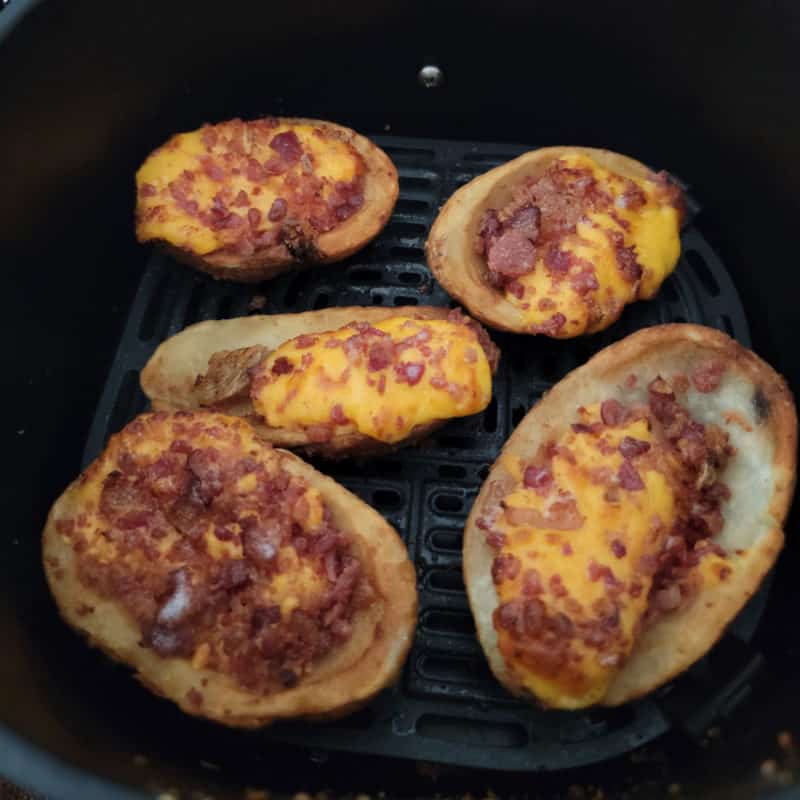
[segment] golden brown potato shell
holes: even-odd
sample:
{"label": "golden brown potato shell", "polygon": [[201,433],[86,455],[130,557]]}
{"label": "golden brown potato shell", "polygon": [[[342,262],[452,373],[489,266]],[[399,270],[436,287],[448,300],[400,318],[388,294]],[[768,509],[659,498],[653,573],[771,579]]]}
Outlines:
{"label": "golden brown potato shell", "polygon": [[218,278],[244,283],[255,283],[269,279],[292,268],[301,268],[343,260],[368,244],[387,224],[394,208],[399,192],[397,169],[387,155],[367,138],[346,127],[329,122],[302,118],[276,118],[281,124],[306,124],[321,128],[325,134],[349,143],[363,158],[366,169],[364,180],[364,204],[358,212],[331,230],[320,234],[314,242],[314,246],[301,260],[294,256],[282,244],[259,250],[246,257],[220,251],[201,256],[162,240],[152,240],[177,260]]}
{"label": "golden brown potato shell", "polygon": [[[646,398],[646,385],[658,375],[691,374],[695,367],[712,359],[725,361],[726,369],[721,387],[710,395],[689,391],[687,406],[700,422],[715,422],[728,433],[737,452],[722,477],[733,493],[723,508],[725,527],[716,540],[729,552],[733,571],[727,580],[704,588],[687,605],[663,617],[641,634],[629,659],[616,676],[601,704],[615,706],[636,699],[676,677],[711,648],[757,588],[782,549],[784,537],[782,528],[792,499],[796,469],[797,423],[794,401],[784,380],[766,363],[719,331],[697,325],[677,324],[651,327],[638,332],[606,348],[554,386],[520,423],[500,453],[530,459],[542,443],[556,438],[573,422],[577,407],[615,397],[624,403]],[[476,523],[493,482],[512,479],[498,458],[486,480],[468,518],[464,536],[464,577],[479,638],[494,674],[512,693],[530,697],[499,652],[491,615],[499,603],[490,574],[494,554]],[[722,415],[730,410],[753,426],[751,433]],[[624,379],[631,374],[638,375],[637,389],[626,389]]]}
{"label": "golden brown potato shell", "polygon": [[[196,378],[206,371],[211,356],[219,351],[262,346],[272,351],[285,342],[298,336],[335,330],[355,321],[374,323],[396,316],[409,316],[424,319],[445,319],[451,311],[446,308],[428,306],[390,307],[339,307],[293,314],[266,315],[197,323],[162,343],[141,372],[141,386],[155,410],[195,410],[200,407],[194,390]],[[374,455],[420,440],[445,423],[438,421],[416,427],[408,438],[399,444],[383,443],[357,432],[337,434],[328,442],[312,442],[306,433],[268,427],[255,412],[248,397],[225,406],[225,412],[246,418],[263,439],[277,446],[303,449],[305,453],[332,457]]]}
{"label": "golden brown potato shell", "polygon": [[[382,689],[396,680],[411,644],[416,624],[417,602],[415,573],[404,544],[396,532],[377,512],[332,479],[326,477],[289,452],[276,450],[282,467],[319,490],[337,525],[351,537],[353,549],[377,592],[377,600],[368,608],[355,614],[352,638],[318,663],[311,674],[296,687],[263,697],[245,690],[229,676],[206,669],[195,668],[187,658],[165,658],[140,645],[141,631],[125,610],[114,600],[102,597],[78,581],[75,552],[55,528],[59,519],[74,517],[80,510],[76,481],[58,498],[49,515],[43,535],[43,556],[47,580],[61,614],[66,622],[109,656],[135,670],[136,678],[153,692],[177,703],[183,711],[235,727],[250,728],[263,726],[279,719],[298,717],[321,719],[341,716],[360,707]],[[203,694],[201,708],[187,701],[187,694],[193,687]],[[94,613],[82,613],[86,606],[94,607]]]}
{"label": "golden brown potato shell", "polygon": [[[523,310],[506,299],[505,292],[489,284],[485,257],[475,251],[474,244],[484,213],[491,208],[503,208],[511,201],[514,188],[527,178],[539,178],[559,159],[570,153],[583,153],[601,166],[624,177],[643,178],[652,174],[647,167],[632,158],[603,149],[559,146],[544,148],[524,154],[479,176],[457,190],[442,208],[431,229],[426,244],[427,261],[436,278],[450,295],[464,305],[471,315],[495,329],[530,334],[530,322],[526,321]],[[620,307],[617,319],[624,308]]]}

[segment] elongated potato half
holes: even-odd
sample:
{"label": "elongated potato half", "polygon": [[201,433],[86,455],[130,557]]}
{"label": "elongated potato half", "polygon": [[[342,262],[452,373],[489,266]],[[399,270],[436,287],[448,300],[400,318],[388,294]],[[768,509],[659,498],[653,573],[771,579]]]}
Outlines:
{"label": "elongated potato half", "polygon": [[[685,402],[694,420],[717,424],[728,433],[736,452],[721,477],[733,494],[722,509],[726,525],[715,541],[728,551],[732,573],[727,580],[701,590],[686,606],[666,615],[641,633],[632,653],[612,683],[601,704],[613,707],[638,698],[677,676],[708,651],[752,595],[777,558],[784,541],[783,525],[791,502],[796,475],[797,419],[794,401],[784,379],[756,355],[714,329],[688,324],[673,324],[646,328],[604,349],[553,387],[520,423],[500,453],[530,459],[542,443],[558,438],[575,419],[576,408],[614,397],[625,403],[646,402],[648,383],[660,375],[689,374],[712,357],[726,364],[723,382],[714,393],[702,394],[691,389]],[[464,537],[464,577],[479,637],[494,675],[513,693],[527,696],[500,654],[491,615],[499,603],[490,574],[494,554],[475,522],[494,482],[513,479],[497,459],[467,520]],[[632,373],[638,376],[637,389],[625,388],[625,378]]]}
{"label": "elongated potato half", "polygon": [[366,169],[364,180],[364,202],[359,211],[329,231],[322,233],[311,242],[305,242],[301,252],[292,253],[282,244],[273,245],[246,256],[220,251],[201,256],[191,251],[162,240],[155,241],[177,260],[218,278],[244,283],[255,283],[270,279],[292,268],[300,268],[340,261],[361,249],[380,233],[389,220],[400,192],[397,170],[387,154],[366,137],[346,127],[330,122],[304,118],[277,118],[277,122],[286,125],[311,125],[321,130],[323,134],[350,144],[364,161]]}
{"label": "elongated potato half", "polygon": [[[450,311],[446,308],[427,306],[389,307],[339,307],[293,314],[259,315],[228,320],[203,322],[193,325],[162,343],[141,372],[141,387],[155,410],[196,410],[200,407],[194,389],[197,377],[205,373],[212,355],[220,351],[259,346],[272,350],[297,336],[335,330],[355,321],[374,323],[396,316],[408,316],[423,319],[446,319]],[[261,438],[277,446],[302,449],[306,453],[333,457],[374,454],[396,449],[399,445],[380,442],[357,432],[337,434],[327,442],[314,442],[303,432],[268,427],[260,416],[256,415],[249,397],[225,406],[225,413],[243,417],[256,429]],[[416,427],[402,445],[410,444],[423,438],[446,422],[438,421]]]}
{"label": "elongated potato half", "polygon": [[[142,632],[121,605],[90,590],[78,579],[76,557],[72,547],[57,531],[58,520],[75,518],[82,508],[78,500],[78,480],[71,484],[56,502],[49,515],[43,535],[43,557],[48,582],[63,619],[108,656],[134,669],[136,678],[150,690],[177,703],[183,711],[234,727],[256,728],[284,718],[328,719],[345,715],[364,705],[372,696],[396,680],[413,639],[417,614],[416,576],[403,541],[381,515],[349,491],[287,451],[275,450],[282,468],[316,488],[331,511],[335,523],[351,537],[353,550],[377,593],[377,599],[366,609],[355,613],[352,635],[342,647],[335,649],[315,665],[312,673],[295,687],[265,696],[246,691],[229,676],[206,668],[196,668],[188,658],[165,658],[140,645]],[[202,691],[203,707],[194,706],[186,697],[192,688]],[[95,608],[92,614],[81,613],[87,605]]]}
{"label": "elongated potato half", "polygon": [[584,153],[601,166],[621,176],[642,179],[652,174],[646,166],[632,158],[608,150],[586,147],[559,146],[539,149],[522,155],[477,177],[456,191],[443,206],[432,227],[426,245],[427,261],[436,278],[449,294],[465,306],[474,317],[495,329],[528,334],[530,325],[521,309],[506,299],[504,291],[489,284],[485,258],[475,251],[474,244],[484,213],[491,208],[503,208],[512,200],[512,190],[527,178],[539,179],[557,160],[571,153]]}

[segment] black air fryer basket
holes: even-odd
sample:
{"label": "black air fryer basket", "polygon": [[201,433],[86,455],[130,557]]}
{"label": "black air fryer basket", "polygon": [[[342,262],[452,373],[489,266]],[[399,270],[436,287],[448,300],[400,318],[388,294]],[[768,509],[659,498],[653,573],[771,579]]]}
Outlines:
{"label": "black air fryer basket", "polygon": [[[472,501],[505,439],[544,391],[598,350],[639,328],[665,322],[695,322],[722,329],[775,364],[796,389],[800,374],[793,324],[800,281],[793,258],[800,173],[800,8],[794,4],[532,4],[250,3],[126,3],[12,0],[0,16],[2,95],[0,254],[6,277],[4,395],[7,475],[2,485],[7,522],[0,537],[0,774],[53,797],[244,797],[253,790],[419,795],[494,792],[539,797],[797,797],[794,731],[800,738],[800,650],[794,630],[800,562],[791,519],[778,567],[708,655],[672,683],[643,700],[615,709],[546,713],[511,697],[492,677],[476,639],[461,576],[461,532]],[[537,145],[570,143],[609,147],[671,171],[689,192],[681,262],[653,302],[635,304],[603,334],[570,341],[495,335],[503,354],[492,403],[482,415],[450,423],[421,445],[374,460],[315,464],[379,509],[404,537],[417,570],[421,609],[415,641],[399,682],[360,712],[330,724],[283,723],[258,732],[231,731],[190,718],[150,695],[64,627],[46,590],[38,550],[46,510],[65,484],[100,452],[108,437],[146,407],[137,374],[161,340],[199,320],[304,310],[341,305],[452,305],[425,265],[423,243],[440,206],[461,184]],[[210,121],[266,114],[323,117],[352,126],[372,137],[399,167],[400,197],[388,226],[372,244],[342,264],[288,275],[256,287],[214,281],[133,243],[133,171],[144,156],[172,133]]]}

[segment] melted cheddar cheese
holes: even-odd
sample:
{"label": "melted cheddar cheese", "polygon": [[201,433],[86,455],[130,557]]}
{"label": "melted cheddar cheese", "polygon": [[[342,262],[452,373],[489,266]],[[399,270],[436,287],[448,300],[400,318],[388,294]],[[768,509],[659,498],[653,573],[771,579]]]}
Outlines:
{"label": "melted cheddar cheese", "polygon": [[[601,330],[615,320],[623,306],[637,299],[651,299],[675,267],[680,254],[680,211],[665,200],[662,186],[653,179],[626,179],[602,167],[587,155],[575,153],[561,158],[566,168],[587,171],[595,179],[600,190],[613,198],[612,207],[606,211],[588,211],[577,223],[575,233],[565,235],[558,244],[560,251],[569,255],[570,269],[565,275],[554,274],[540,257],[531,271],[517,278],[517,292],[506,291],[506,299],[523,310],[526,319],[535,331],[562,338]],[[621,268],[615,238],[641,269],[641,278],[632,280]],[[637,208],[627,208],[622,196],[628,181],[632,181],[643,193],[645,203]],[[592,270],[596,288],[581,287],[579,275],[587,274],[587,267]],[[562,325],[553,324],[554,316]]]}
{"label": "melted cheddar cheese", "polygon": [[[269,233],[286,222],[307,222],[336,211],[337,186],[355,188],[365,169],[363,159],[349,143],[335,136],[330,129],[307,124],[289,124],[273,120],[246,122],[235,120],[174,136],[150,155],[137,172],[137,234],[140,241],[161,240],[199,255],[205,255],[242,241],[242,234],[247,232],[251,246],[270,246],[279,240]],[[288,161],[274,145],[275,137],[292,133],[303,154],[297,158],[297,145],[289,151]],[[322,232],[347,217],[343,211],[318,223]],[[347,197],[342,197],[342,208],[353,214],[354,207],[347,208]]]}
{"label": "melted cheddar cheese", "polygon": [[[208,413],[202,417],[207,424],[191,426],[179,418],[167,418],[162,415],[151,415],[133,423],[112,439],[103,454],[82,476],[77,486],[76,501],[81,511],[74,528],[61,534],[66,541],[73,541],[76,535],[82,540],[81,553],[95,559],[101,564],[121,563],[133,570],[146,569],[149,556],[167,559],[172,549],[187,537],[160,515],[161,534],[153,540],[156,552],[149,555],[138,547],[122,546],[124,540],[107,538],[106,533],[112,525],[101,509],[101,497],[110,475],[120,470],[120,460],[134,458],[140,470],[156,464],[177,440],[188,442],[197,450],[206,449],[236,458],[260,457],[268,475],[274,476],[280,468],[273,451],[258,440],[250,426],[239,420]],[[279,569],[271,580],[266,581],[262,594],[265,602],[277,604],[287,616],[294,608],[314,606],[328,588],[327,581],[288,545],[277,552]],[[255,473],[251,472],[238,479],[235,489],[238,499],[238,522],[225,522],[230,538],[218,539],[213,522],[208,524],[201,536],[206,555],[214,562],[244,559],[242,532],[247,519],[258,517],[259,489]],[[292,518],[301,523],[304,530],[313,535],[322,522],[324,508],[321,494],[316,488],[307,486],[295,502],[295,509],[302,505],[301,514],[292,513]],[[159,488],[166,499],[174,492],[173,475],[151,484],[158,496]],[[171,569],[180,566],[180,560],[170,560]]]}
{"label": "melted cheddar cheese", "polygon": [[337,425],[338,432],[355,431],[384,442],[397,442],[408,436],[416,426],[435,421],[473,414],[483,410],[491,400],[492,378],[488,359],[474,331],[467,325],[446,320],[418,320],[406,317],[394,317],[369,326],[349,325],[338,330],[313,336],[303,336],[285,343],[271,353],[256,371],[250,392],[254,407],[270,426],[291,430],[298,430],[317,425]]}
{"label": "melted cheddar cheese", "polygon": [[[646,612],[654,572],[641,566],[659,555],[679,511],[674,483],[672,455],[659,446],[646,419],[635,418],[617,426],[591,430],[591,424],[600,422],[599,405],[580,410],[580,424],[563,435],[555,444],[550,467],[552,482],[544,492],[524,480],[526,464],[514,456],[504,456],[501,464],[514,481],[490,527],[505,538],[498,559],[516,558],[518,569],[494,582],[501,605],[526,597],[542,604],[546,615],[567,639],[563,659],[555,664],[542,649],[541,643],[532,643],[496,622],[499,648],[508,666],[523,685],[549,707],[580,708],[601,701],[610,683],[632,649]],[[701,581],[716,582],[727,567],[726,559],[707,552],[696,569]],[[635,466],[636,479],[619,480],[625,459],[618,448],[627,436],[647,452],[627,461]],[[553,639],[552,648],[563,643]]]}

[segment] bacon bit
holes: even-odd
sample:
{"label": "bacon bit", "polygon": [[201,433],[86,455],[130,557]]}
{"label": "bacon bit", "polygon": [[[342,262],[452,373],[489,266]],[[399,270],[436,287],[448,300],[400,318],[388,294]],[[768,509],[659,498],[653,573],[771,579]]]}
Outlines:
{"label": "bacon bit", "polygon": [[298,161],[303,153],[301,144],[295,132],[290,130],[275,135],[270,143],[270,147],[277,152],[281,159],[286,162],[293,163]]}
{"label": "bacon bit", "polygon": [[201,159],[201,165],[203,173],[212,180],[216,182],[221,182],[225,180],[226,175],[225,170],[211,159],[206,157]]}
{"label": "bacon bit", "polygon": [[616,426],[622,424],[626,420],[628,415],[627,410],[619,401],[614,398],[610,398],[602,402],[601,407],[601,418],[604,424],[611,426]]}
{"label": "bacon bit", "polygon": [[208,150],[212,149],[217,144],[218,138],[217,132],[210,126],[203,126],[201,137],[203,143]]}
{"label": "bacon bit", "polygon": [[632,390],[636,387],[638,379],[635,374],[629,374],[625,380],[625,387]]}
{"label": "bacon bit", "polygon": [[272,365],[271,372],[272,374],[277,376],[293,372],[294,366],[285,356],[279,356]]}
{"label": "bacon bit", "polygon": [[513,580],[519,573],[521,567],[521,563],[514,555],[505,553],[497,556],[492,563],[491,572],[493,583],[498,584],[505,580]]}
{"label": "bacon bit", "polygon": [[294,339],[294,345],[296,349],[307,349],[313,347],[317,342],[319,338],[317,335],[309,334],[302,334]]}
{"label": "bacon bit", "polygon": [[531,332],[535,334],[542,334],[550,336],[555,336],[562,329],[566,322],[566,318],[563,314],[559,312],[543,323],[531,326]]}
{"label": "bacon bit", "polygon": [[141,184],[139,192],[141,197],[149,197],[157,195],[157,190],[155,186],[149,183]]}
{"label": "bacon bit", "polygon": [[391,341],[384,340],[380,340],[371,344],[368,353],[368,360],[367,369],[371,372],[382,370],[389,366],[394,361],[395,347]]}
{"label": "bacon bit", "polygon": [[464,359],[466,363],[471,364],[476,363],[478,357],[475,349],[470,347],[465,349],[464,354]]}
{"label": "bacon bit", "polygon": [[532,465],[525,468],[523,475],[523,482],[526,487],[535,489],[540,494],[545,495],[548,493],[554,482],[552,474],[546,467],[540,467]]}
{"label": "bacon bit", "polygon": [[625,459],[630,459],[648,452],[651,448],[651,443],[634,438],[626,435],[622,440],[619,446],[619,450]]}
{"label": "bacon bit", "polygon": [[716,390],[721,382],[722,376],[726,368],[725,362],[720,361],[712,361],[696,368],[691,375],[692,382],[697,390],[702,393],[710,393]]}
{"label": "bacon bit", "polygon": [[240,190],[237,195],[232,204],[233,206],[238,207],[245,207],[251,204],[248,195],[244,190]]}
{"label": "bacon bit", "polygon": [[381,374],[378,379],[377,390],[380,395],[382,395],[385,393],[386,383],[386,374]]}
{"label": "bacon bit", "polygon": [[425,363],[401,362],[394,367],[398,383],[406,383],[410,386],[416,385],[421,380],[425,370]]}
{"label": "bacon bit", "polygon": [[261,221],[262,216],[261,211],[256,208],[248,208],[247,218],[249,225],[253,228],[257,228],[257,227]]}
{"label": "bacon bit", "polygon": [[525,289],[523,285],[516,280],[513,280],[508,283],[505,286],[506,291],[513,295],[518,299],[522,299],[525,293]]}
{"label": "bacon bit", "polygon": [[600,286],[593,269],[587,269],[570,276],[569,280],[574,290],[578,293],[583,295],[592,291],[596,291]]}
{"label": "bacon bit", "polygon": [[554,574],[549,581],[549,588],[551,593],[556,597],[564,597],[569,593],[563,584],[561,576],[558,574]]}
{"label": "bacon bit", "polygon": [[285,199],[278,197],[273,202],[268,213],[268,217],[269,221],[276,222],[282,220],[286,215],[288,207],[287,201]]}
{"label": "bacon bit", "polygon": [[331,409],[330,417],[332,422],[337,425],[344,425],[350,422],[349,418],[345,415],[341,404],[337,403]]}
{"label": "bacon bit", "polygon": [[246,178],[254,183],[263,183],[267,178],[267,171],[253,158],[247,158],[247,166],[245,169],[244,174]]}
{"label": "bacon bit", "polygon": [[639,209],[646,204],[646,196],[643,190],[633,181],[626,179],[624,192],[616,199],[615,204],[618,208],[634,210],[634,211]]}
{"label": "bacon bit", "polygon": [[725,581],[730,575],[732,571],[729,566],[721,566],[718,571],[718,576],[720,581]]}
{"label": "bacon bit", "polygon": [[497,550],[501,550],[507,543],[507,537],[501,532],[490,530],[485,537],[485,541],[490,548]]}
{"label": "bacon bit", "polygon": [[636,491],[644,489],[645,485],[639,474],[629,460],[624,460],[618,471],[618,478],[621,486],[630,491]]}
{"label": "bacon bit", "polygon": [[509,228],[489,245],[487,263],[490,270],[500,276],[514,278],[524,275],[533,269],[535,262],[535,248],[531,241],[522,232]]}
{"label": "bacon bit", "polygon": [[537,307],[540,311],[544,312],[553,310],[556,306],[555,302],[550,298],[543,298],[538,301]]}
{"label": "bacon bit", "polygon": [[624,557],[627,553],[627,548],[621,540],[614,538],[610,544],[612,552],[616,558],[620,559]]}
{"label": "bacon bit", "polygon": [[573,548],[569,542],[563,542],[561,548],[562,554],[565,556],[571,556],[573,553]]}
{"label": "bacon bit", "polygon": [[573,254],[569,251],[563,251],[559,249],[558,244],[551,244],[546,251],[544,259],[544,263],[547,269],[555,276],[565,276],[573,262]]}

